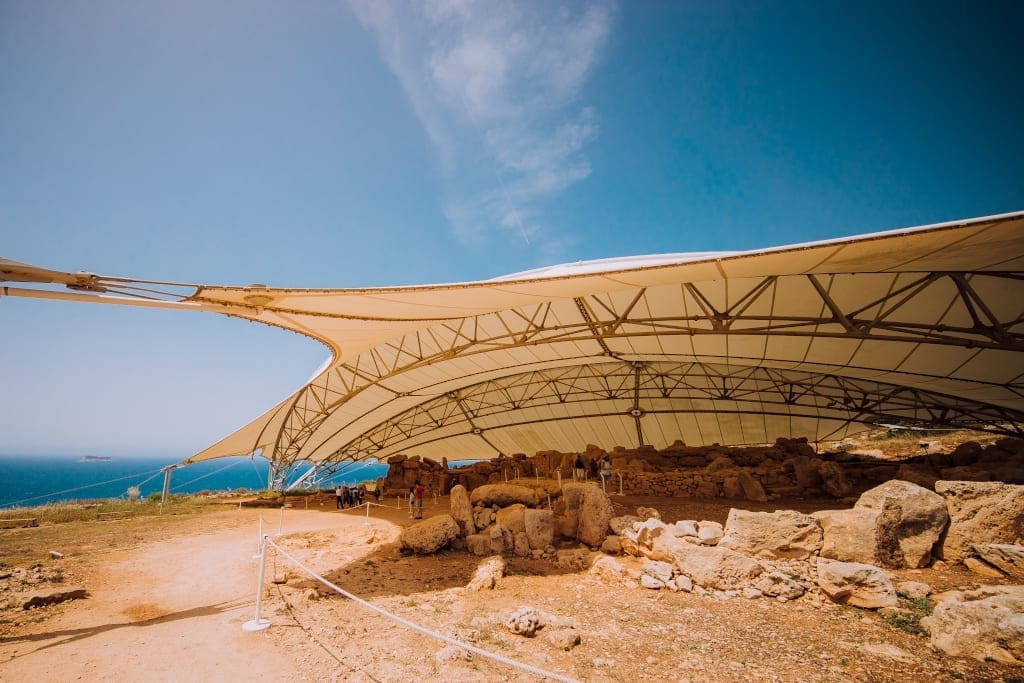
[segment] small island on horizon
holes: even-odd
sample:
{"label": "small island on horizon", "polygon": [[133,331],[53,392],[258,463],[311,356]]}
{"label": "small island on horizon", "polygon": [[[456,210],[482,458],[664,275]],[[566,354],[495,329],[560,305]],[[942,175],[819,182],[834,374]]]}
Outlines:
{"label": "small island on horizon", "polygon": [[107,462],[111,461],[111,457],[106,456],[84,455],[78,462]]}

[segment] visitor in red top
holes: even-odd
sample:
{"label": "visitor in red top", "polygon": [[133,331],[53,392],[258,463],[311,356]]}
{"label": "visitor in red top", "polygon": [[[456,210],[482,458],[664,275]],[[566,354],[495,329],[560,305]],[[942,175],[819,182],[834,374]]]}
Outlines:
{"label": "visitor in red top", "polygon": [[424,487],[420,484],[417,483],[413,491],[414,503],[414,519],[423,519],[423,501]]}

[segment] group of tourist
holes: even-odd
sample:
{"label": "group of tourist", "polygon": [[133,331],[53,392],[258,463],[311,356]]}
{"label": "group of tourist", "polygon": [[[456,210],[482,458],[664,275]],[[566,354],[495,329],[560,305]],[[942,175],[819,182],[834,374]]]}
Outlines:
{"label": "group of tourist", "polygon": [[589,465],[586,464],[581,454],[577,454],[574,464],[574,480],[579,481],[585,481],[591,478],[596,480],[599,476],[603,480],[610,476],[611,472],[611,462],[608,454],[603,454],[600,459],[594,458],[590,460]]}
{"label": "group of tourist", "polygon": [[346,485],[338,485],[335,490],[336,500],[336,509],[344,509],[362,504],[366,495],[366,489],[365,485],[361,484],[357,487],[350,487]]}

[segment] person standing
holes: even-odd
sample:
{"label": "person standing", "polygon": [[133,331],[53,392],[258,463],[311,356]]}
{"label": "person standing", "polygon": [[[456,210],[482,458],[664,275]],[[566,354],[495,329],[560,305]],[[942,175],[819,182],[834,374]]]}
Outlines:
{"label": "person standing", "polygon": [[336,509],[342,509],[343,503],[343,492],[341,484],[336,485],[335,493],[336,499]]}
{"label": "person standing", "polygon": [[413,491],[414,501],[414,519],[423,519],[423,504],[424,488],[421,484],[417,483]]}
{"label": "person standing", "polygon": [[577,454],[574,464],[574,479],[577,481],[584,481],[586,478],[586,473],[585,464],[581,454]]}

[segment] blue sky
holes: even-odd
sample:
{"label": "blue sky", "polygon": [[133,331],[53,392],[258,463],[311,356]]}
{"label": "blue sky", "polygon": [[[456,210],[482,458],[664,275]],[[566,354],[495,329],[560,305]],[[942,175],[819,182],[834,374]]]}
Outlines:
{"label": "blue sky", "polygon": [[[475,280],[567,261],[650,253],[744,249],[828,238],[1024,209],[1024,52],[1018,34],[1024,15],[1021,3],[784,3],[666,2],[518,3],[341,1],[285,3],[256,0],[153,3],[6,0],[0,8],[0,256],[58,269],[197,283],[346,287]],[[0,453],[139,454],[178,459],[197,451],[251,419],[305,381],[327,354],[317,343],[289,333],[215,316],[28,300],[0,297]]]}

